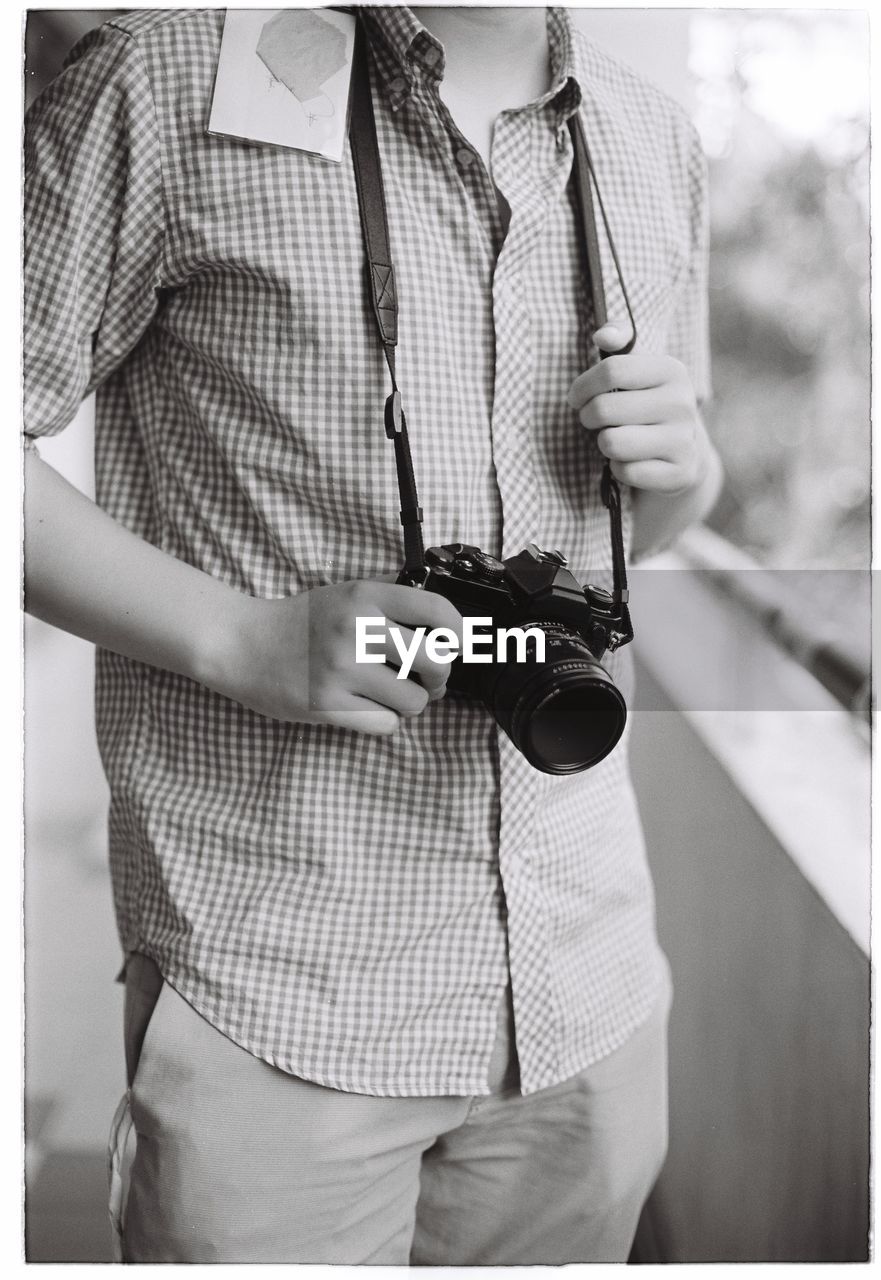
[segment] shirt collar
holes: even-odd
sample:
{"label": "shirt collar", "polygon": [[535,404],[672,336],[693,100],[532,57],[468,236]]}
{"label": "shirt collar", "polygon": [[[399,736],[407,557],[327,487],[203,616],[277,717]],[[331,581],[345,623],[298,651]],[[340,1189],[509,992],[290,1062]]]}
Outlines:
{"label": "shirt collar", "polygon": [[579,78],[574,46],[574,30],[571,16],[567,9],[552,6],[547,12],[547,26],[550,55],[552,87],[545,99],[554,102],[557,113],[557,124],[562,125],[579,109],[584,95],[585,87]]}
{"label": "shirt collar", "polygon": [[[420,76],[438,81],[443,79],[445,55],[442,44],[422,24],[411,8],[404,6],[371,6],[361,8],[370,37],[377,69],[393,109],[401,106],[413,88],[414,80]],[[577,76],[573,45],[573,28],[570,14],[564,8],[548,8],[547,25],[551,71],[551,88],[533,105],[537,107],[552,104],[559,127],[579,108],[584,90]]]}
{"label": "shirt collar", "polygon": [[430,79],[442,80],[444,68],[444,52],[442,44],[429,33],[410,8],[405,6],[371,6],[362,6],[360,12],[369,35],[377,72],[393,110],[402,105],[413,88],[414,81],[420,74]]}

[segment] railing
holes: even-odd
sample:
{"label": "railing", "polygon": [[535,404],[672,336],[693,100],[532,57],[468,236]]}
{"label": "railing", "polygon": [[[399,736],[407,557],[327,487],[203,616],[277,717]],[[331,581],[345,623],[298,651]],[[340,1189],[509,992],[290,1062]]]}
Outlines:
{"label": "railing", "polygon": [[767,633],[842,704],[861,719],[870,722],[871,692],[870,659],[870,570],[767,570],[720,536],[703,526],[690,530],[678,541],[677,552],[685,565],[706,575],[707,580],[723,595],[736,602],[763,626]]}
{"label": "railing", "polygon": [[868,664],[860,652],[868,631],[868,574],[836,585],[843,596],[864,599],[859,627],[852,609],[844,639],[805,603],[814,587],[761,570],[703,529],[636,572],[633,591],[641,658],[630,750],[656,888],[659,936],[670,961],[676,991],[670,1025],[671,1134],[668,1161],[641,1222],[634,1260],[642,1262],[737,1261],[855,1261],[867,1258],[869,1214],[869,747],[866,715]]}

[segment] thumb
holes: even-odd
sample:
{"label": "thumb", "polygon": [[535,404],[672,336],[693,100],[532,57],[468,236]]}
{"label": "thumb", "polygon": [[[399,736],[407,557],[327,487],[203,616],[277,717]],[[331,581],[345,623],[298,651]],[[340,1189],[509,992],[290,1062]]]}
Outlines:
{"label": "thumb", "polygon": [[624,327],[611,323],[607,323],[594,332],[594,341],[599,350],[605,353],[612,353],[617,352],[627,345],[630,339],[629,327]]}

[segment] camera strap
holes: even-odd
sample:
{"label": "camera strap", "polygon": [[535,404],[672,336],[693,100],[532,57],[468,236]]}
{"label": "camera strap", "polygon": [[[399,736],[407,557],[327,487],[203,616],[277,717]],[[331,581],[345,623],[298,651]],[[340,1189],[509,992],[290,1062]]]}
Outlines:
{"label": "camera strap", "polygon": [[[406,422],[395,373],[395,350],[398,334],[398,306],[370,82],[366,33],[360,19],[356,26],[350,139],[362,231],[367,255],[370,298],[393,388],[385,404],[385,431],[394,444],[403,531],[406,570],[424,570],[424,548],[421,529],[423,513],[419,505]],[[593,194],[594,189],[632,329],[632,337],[623,352],[631,351],[636,341],[636,326],[590,156],[583,124],[577,111],[567,122],[574,146],[573,178],[583,230],[594,319],[598,328],[606,322],[606,306]],[[619,486],[606,461],[601,478],[601,498],[609,511],[613,566],[613,600],[622,610],[621,644],[632,638],[629,609]]]}
{"label": "camera strap", "polygon": [[[598,330],[608,321],[593,195],[594,190],[631,327],[631,337],[620,353],[626,354],[633,350],[637,336],[636,325],[614,241],[591,159],[582,117],[577,112],[567,121],[574,148],[573,179],[583,229],[594,322]],[[623,631],[618,645],[628,643],[633,637],[628,603],[629,599],[623,536],[620,487],[611,470],[609,461],[605,459],[600,482],[601,499],[609,512],[612,553],[613,587],[612,592],[614,603],[621,608]],[[610,353],[601,353],[602,360]]]}
{"label": "camera strap", "polygon": [[387,217],[370,83],[366,36],[360,18],[356,26],[350,138],[362,231],[368,260],[370,296],[393,389],[386,402],[384,415],[386,435],[394,444],[404,546],[405,570],[418,572],[425,567],[422,529],[423,512],[419,504],[405,417],[396,378],[395,354],[398,332],[398,311],[394,269],[389,244]]}

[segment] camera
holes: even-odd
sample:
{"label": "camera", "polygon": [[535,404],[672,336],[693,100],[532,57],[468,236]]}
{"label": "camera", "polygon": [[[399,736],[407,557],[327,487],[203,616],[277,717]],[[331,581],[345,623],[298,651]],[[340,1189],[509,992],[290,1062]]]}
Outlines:
{"label": "camera", "polygon": [[491,630],[513,627],[545,633],[544,662],[537,661],[535,638],[529,639],[524,661],[508,662],[495,657],[484,665],[453,661],[447,691],[481,700],[531,765],[542,772],[559,775],[583,772],[607,756],[620,740],[627,719],[624,698],[598,659],[633,637],[626,601],[594,585],[582,586],[568,569],[566,557],[558,551],[543,551],[534,544],[504,562],[468,544],[456,543],[426,549],[423,568],[402,572],[397,582],[437,593],[451,601],[463,616],[492,618]]}

